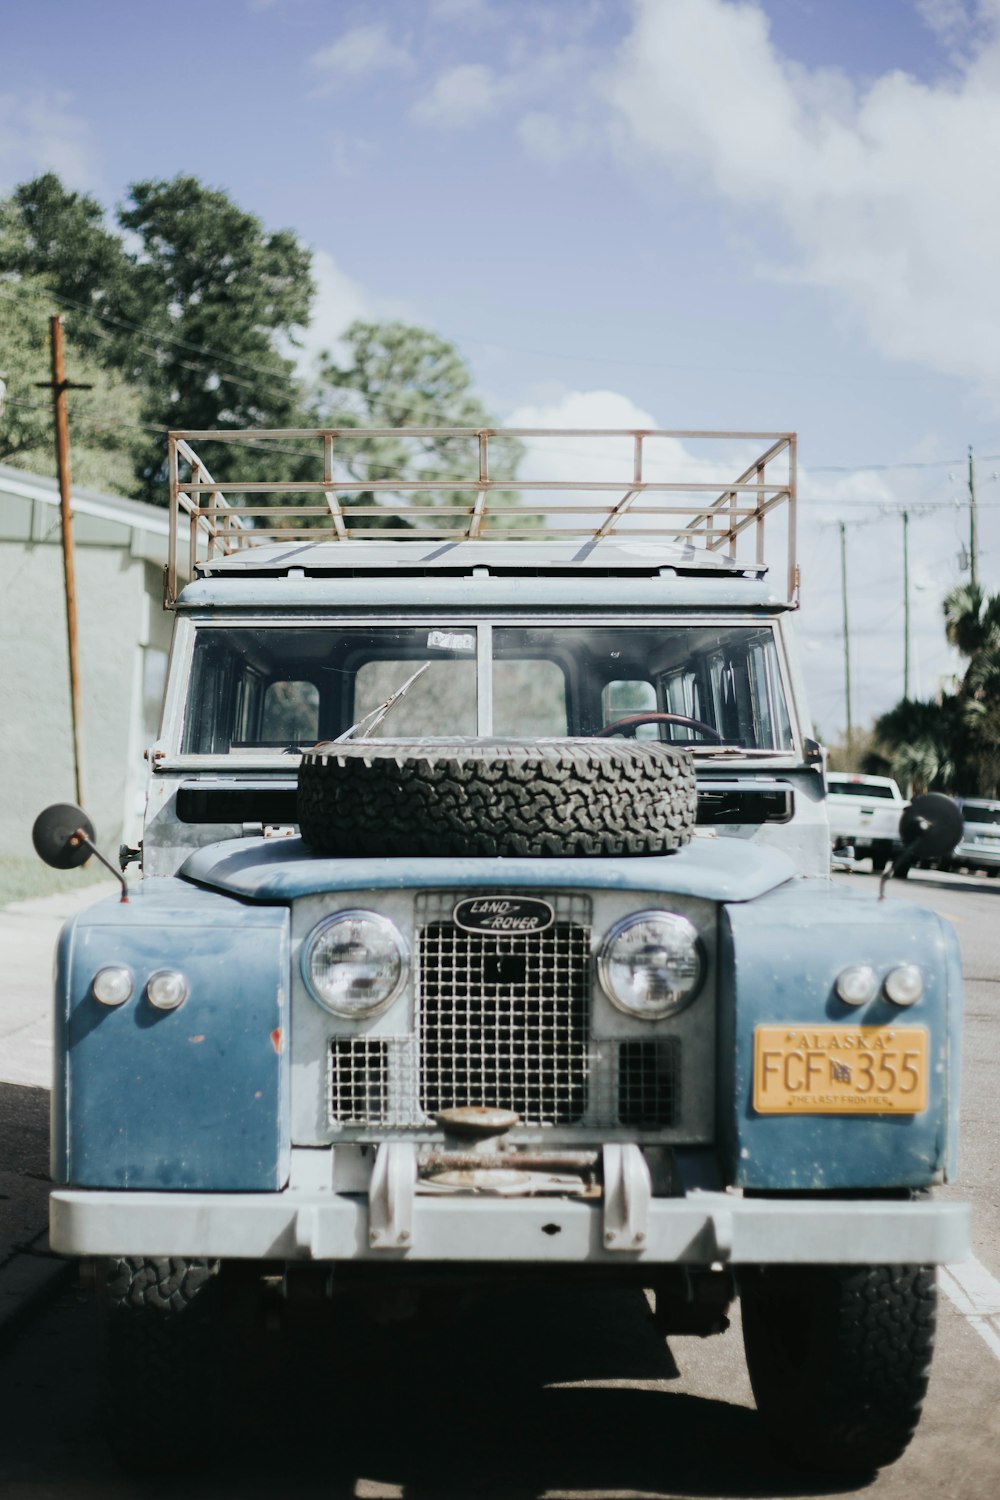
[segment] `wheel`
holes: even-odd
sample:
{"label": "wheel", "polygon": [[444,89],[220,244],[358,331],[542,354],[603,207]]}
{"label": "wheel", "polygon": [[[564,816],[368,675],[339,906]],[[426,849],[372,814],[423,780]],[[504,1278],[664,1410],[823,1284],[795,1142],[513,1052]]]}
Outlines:
{"label": "wheel", "polygon": [[879,840],[872,843],[871,858],[873,873],[881,873],[890,861],[892,854],[892,846],[890,841]]}
{"label": "wheel", "polygon": [[636,729],[644,724],[665,722],[679,724],[693,729],[702,734],[710,736],[714,742],[722,743],[723,737],[720,732],[712,726],[697,719],[688,716],[670,712],[650,711],[626,716],[612,722],[596,732],[596,737],[606,737],[622,734],[634,737]]}
{"label": "wheel", "polygon": [[187,1470],[208,1460],[220,1443],[219,1399],[221,1391],[221,1309],[217,1262],[160,1258],[117,1258],[107,1261],[100,1294],[106,1361],[104,1420],[106,1438],[120,1465],[133,1472],[154,1474]]}
{"label": "wheel", "polygon": [[914,1266],[781,1266],[747,1269],[740,1279],[744,1343],[752,1387],[760,1415],[777,1443],[804,1467],[844,1474],[868,1473],[899,1458],[913,1435],[927,1388],[936,1317],[935,1268]]}
{"label": "wheel", "polygon": [[696,788],[691,758],[686,750],[657,742],[635,743],[590,738],[526,742],[495,740],[329,742],[303,755],[298,782],[298,816],[303,839],[316,850],[340,855],[539,856],[655,855],[674,851],[689,840],[697,814]]}

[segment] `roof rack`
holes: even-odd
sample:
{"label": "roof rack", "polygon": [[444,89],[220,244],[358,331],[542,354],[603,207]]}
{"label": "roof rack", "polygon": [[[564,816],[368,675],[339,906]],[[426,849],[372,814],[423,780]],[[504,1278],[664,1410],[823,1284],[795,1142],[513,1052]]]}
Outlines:
{"label": "roof rack", "polygon": [[[680,543],[733,557],[753,544],[753,563],[764,565],[765,517],[786,502],[788,600],[797,598],[796,533],[796,434],[645,429],[517,428],[360,428],[177,431],[169,434],[170,535],[165,602],[174,603],[180,577],[193,578],[198,563],[268,542],[351,542],[358,539],[531,540],[585,536],[600,540],[613,536]],[[261,453],[314,468],[315,479],[215,479],[193,445],[226,445],[225,471],[233,471],[228,452],[235,446],[253,453],[253,471],[261,471]],[[512,440],[526,447],[528,457],[565,473],[567,452],[584,477],[491,477],[491,456],[510,455]],[[379,440],[390,440],[412,457],[405,477],[387,477],[372,449]],[[437,469],[445,453],[449,478]]]}

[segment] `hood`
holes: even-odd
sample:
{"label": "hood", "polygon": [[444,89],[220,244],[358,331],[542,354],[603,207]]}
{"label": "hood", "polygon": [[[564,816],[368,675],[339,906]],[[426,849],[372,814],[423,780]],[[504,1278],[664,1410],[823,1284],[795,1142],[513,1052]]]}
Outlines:
{"label": "hood", "polygon": [[241,838],[206,846],[189,857],[178,872],[183,879],[250,901],[276,904],[329,891],[433,888],[442,889],[497,887],[642,890],[727,902],[748,902],[791,880],[797,872],[791,859],[778,851],[741,840],[696,837],[683,849],[670,855],[588,859],[467,857],[463,858],[394,857],[380,858],[340,858],[314,855],[300,838]]}

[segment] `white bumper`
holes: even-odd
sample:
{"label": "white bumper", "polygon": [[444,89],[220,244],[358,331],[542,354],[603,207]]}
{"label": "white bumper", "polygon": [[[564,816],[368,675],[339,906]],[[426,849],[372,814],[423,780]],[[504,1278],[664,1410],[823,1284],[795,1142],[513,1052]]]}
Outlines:
{"label": "white bumper", "polygon": [[963,1260],[969,1253],[969,1205],[921,1199],[915,1201],[759,1199],[726,1192],[692,1191],[680,1198],[653,1198],[642,1154],[633,1146],[605,1147],[603,1196],[598,1201],[556,1197],[424,1196],[418,1189],[411,1146],[380,1147],[369,1194],[346,1194],[327,1189],[291,1189],[271,1194],[172,1193],[55,1189],[50,1200],[50,1238],[53,1249],[72,1256],[143,1255],[305,1261],[405,1260],[414,1262],[720,1264],[826,1263],[830,1264],[939,1263]]}

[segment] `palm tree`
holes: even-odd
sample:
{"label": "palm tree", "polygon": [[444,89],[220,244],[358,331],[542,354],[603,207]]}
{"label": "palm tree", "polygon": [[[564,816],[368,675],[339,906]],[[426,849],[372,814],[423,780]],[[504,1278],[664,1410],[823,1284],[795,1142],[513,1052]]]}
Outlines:
{"label": "palm tree", "polygon": [[995,795],[1000,779],[1000,595],[987,595],[977,586],[967,584],[952,590],[942,602],[947,639],[969,662],[955,693],[924,701],[903,700],[876,722],[875,729],[883,766],[887,765],[895,778],[915,790],[938,790],[968,795]]}
{"label": "palm tree", "polygon": [[[912,793],[925,790],[951,791],[963,784],[968,756],[968,733],[958,696],[945,694],[938,700],[920,700],[904,699],[875,722],[875,738],[883,753],[877,756],[879,768],[892,776]],[[876,760],[873,756],[870,766],[866,760],[865,770],[873,769]]]}

